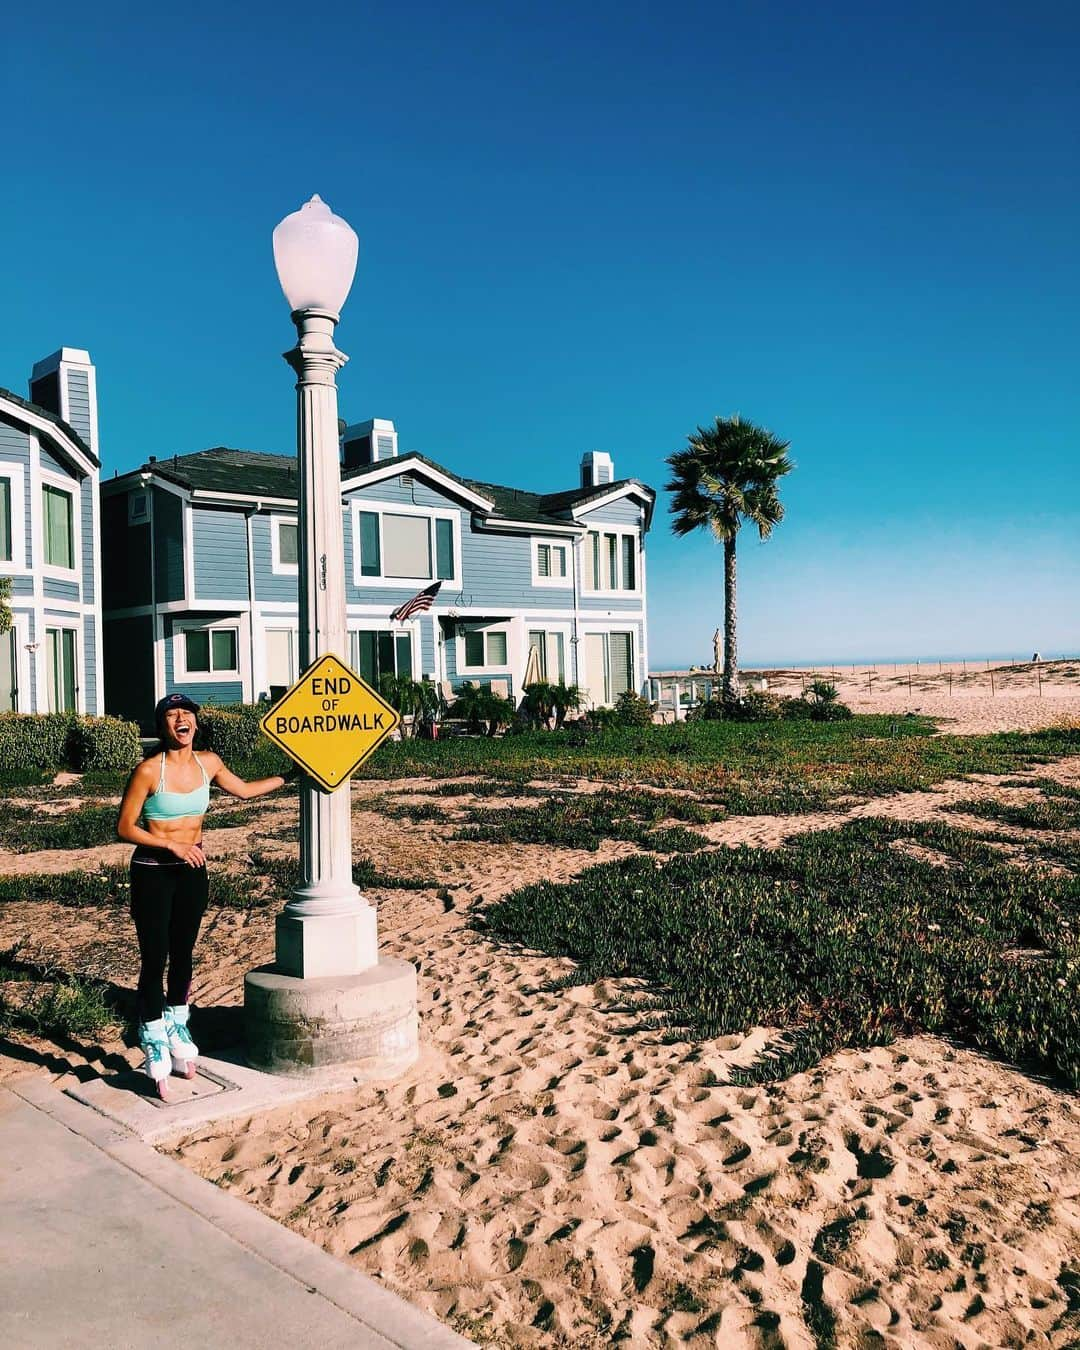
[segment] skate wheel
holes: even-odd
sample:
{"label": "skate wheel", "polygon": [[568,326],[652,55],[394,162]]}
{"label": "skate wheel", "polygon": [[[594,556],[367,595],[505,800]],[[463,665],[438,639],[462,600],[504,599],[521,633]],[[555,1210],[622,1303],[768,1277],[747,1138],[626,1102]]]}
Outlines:
{"label": "skate wheel", "polygon": [[197,1065],[195,1060],[184,1062],[179,1062],[176,1067],[179,1073],[182,1077],[189,1080],[195,1078]]}
{"label": "skate wheel", "polygon": [[155,1080],[155,1087],[157,1095],[161,1101],[168,1101],[168,1084],[166,1078]]}

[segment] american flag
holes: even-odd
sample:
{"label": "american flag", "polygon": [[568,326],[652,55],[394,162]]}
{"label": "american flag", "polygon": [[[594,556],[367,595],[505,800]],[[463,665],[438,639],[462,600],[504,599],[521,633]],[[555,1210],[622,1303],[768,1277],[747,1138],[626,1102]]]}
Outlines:
{"label": "american flag", "polygon": [[407,621],[413,614],[431,609],[433,603],[441,588],[442,582],[438,581],[420,591],[393,611],[390,616],[391,621]]}

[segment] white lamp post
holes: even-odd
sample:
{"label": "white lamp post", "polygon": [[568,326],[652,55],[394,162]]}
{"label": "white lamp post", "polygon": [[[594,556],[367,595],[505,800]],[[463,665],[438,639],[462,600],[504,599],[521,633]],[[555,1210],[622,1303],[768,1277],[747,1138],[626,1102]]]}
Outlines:
{"label": "white lamp post", "polygon": [[[349,787],[327,794],[305,776],[300,791],[300,882],[276,923],[276,965],[249,974],[244,984],[248,1058],[257,1065],[286,1072],[302,1072],[329,1064],[364,1061],[373,1073],[387,1074],[416,1058],[416,970],[407,962],[379,958],[375,911],[353,883]],[[278,224],[273,234],[274,263],[298,333],[298,344],[284,356],[297,374],[299,650],[301,670],[328,653],[348,662],[336,373],[348,358],[334,347],[334,329],[355,275],[359,242],[352,228],[316,196]]]}

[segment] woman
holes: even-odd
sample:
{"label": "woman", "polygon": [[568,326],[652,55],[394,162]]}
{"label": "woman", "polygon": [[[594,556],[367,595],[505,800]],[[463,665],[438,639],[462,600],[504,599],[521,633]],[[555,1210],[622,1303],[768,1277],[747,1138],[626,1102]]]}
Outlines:
{"label": "woman", "polygon": [[[140,1043],[146,1056],[144,1068],[164,1100],[168,1076],[174,1067],[187,1078],[194,1077],[197,1048],[187,1028],[193,949],[207,901],[208,885],[202,830],[212,782],[236,798],[249,799],[280,789],[286,781],[280,776],[247,782],[231,773],[214,752],[193,752],[199,705],[182,693],[172,693],[156,704],[155,723],[162,747],[133,770],[121,803],[117,825],[118,838],[137,846],[131,862],[131,912],[137,932],[141,962],[137,999]],[[161,984],[168,964],[167,990],[164,998]]]}

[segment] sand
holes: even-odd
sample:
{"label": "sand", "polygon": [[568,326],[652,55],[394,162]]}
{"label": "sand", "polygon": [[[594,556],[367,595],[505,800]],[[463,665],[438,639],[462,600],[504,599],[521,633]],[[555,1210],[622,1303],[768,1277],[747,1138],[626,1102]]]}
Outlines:
{"label": "sand", "polygon": [[[1076,1097],[937,1038],[919,1037],[868,1052],[845,1052],[781,1084],[752,1090],[724,1085],[731,1065],[748,1063],[769,1038],[768,1028],[717,1041],[664,1043],[627,1003],[643,991],[633,980],[553,987],[571,963],[501,949],[467,926],[470,907],[540,877],[567,879],[590,865],[635,852],[631,844],[609,843],[598,852],[447,841],[448,825],[387,820],[366,806],[389,785],[362,782],[353,786],[355,837],[371,839],[374,863],[392,873],[435,877],[446,890],[374,891],[384,950],[414,960],[420,969],[422,1058],[406,1076],[177,1139],[171,1150],[189,1165],[481,1341],[508,1346],[886,1346],[1080,1346],[1080,1110]],[[40,959],[132,986],[137,958],[124,918],[40,905],[0,906],[0,948],[22,936]],[[209,1042],[225,1045],[238,1031],[242,973],[273,954],[273,914],[213,913],[199,945],[196,1026]],[[57,1046],[26,1038],[8,1049],[6,1068],[85,1076],[138,1057],[121,1043]],[[931,820],[961,795],[1024,800],[1024,792],[985,774],[972,781],[855,805],[849,812]],[[835,826],[844,814],[740,818],[705,827],[712,845],[775,845],[794,830]],[[294,808],[268,804],[256,827],[215,834],[214,854],[287,847],[271,837]],[[69,854],[0,855],[3,871],[72,866]],[[1080,758],[1040,768],[1042,775],[1080,784]],[[431,785],[418,780],[393,785],[405,799]]]}

